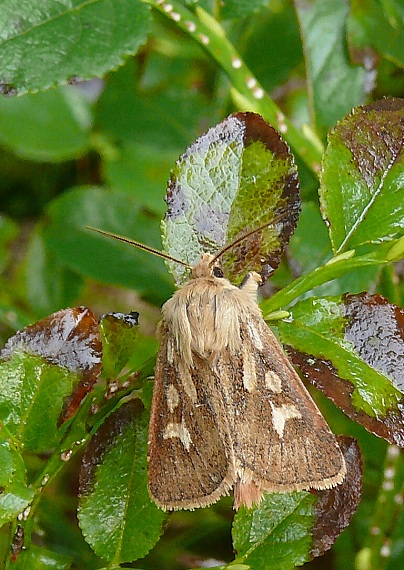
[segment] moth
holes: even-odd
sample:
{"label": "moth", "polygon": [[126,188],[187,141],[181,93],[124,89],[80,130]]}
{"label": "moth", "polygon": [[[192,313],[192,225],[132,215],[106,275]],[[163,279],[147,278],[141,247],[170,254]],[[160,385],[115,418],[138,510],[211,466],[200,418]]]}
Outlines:
{"label": "moth", "polygon": [[244,505],[248,508],[259,503],[264,493],[331,488],[343,482],[346,472],[345,461],[335,437],[263,317],[257,301],[257,293],[261,278],[258,273],[248,272],[240,287],[233,286],[223,275],[219,262],[220,256],[237,242],[227,246],[215,255],[204,253],[193,267],[168,255],[118,235],[96,230],[103,234],[121,240],[188,267],[192,277],[162,306],[162,317],[157,334],[160,345],[157,358],[148,440],[148,482],[150,497],[163,510],[193,509],[210,505],[234,489],[234,509]]}

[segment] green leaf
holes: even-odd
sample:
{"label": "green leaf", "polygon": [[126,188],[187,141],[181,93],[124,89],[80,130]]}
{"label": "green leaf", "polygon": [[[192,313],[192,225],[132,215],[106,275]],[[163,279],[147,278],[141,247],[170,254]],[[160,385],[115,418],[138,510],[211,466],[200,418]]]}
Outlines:
{"label": "green leaf", "polygon": [[103,344],[103,370],[107,378],[115,379],[128,362],[136,348],[139,334],[138,327],[138,313],[134,312],[127,315],[120,313],[112,313],[106,314],[101,317],[99,325]]}
{"label": "green leaf", "polygon": [[21,97],[9,98],[0,97],[0,142],[19,156],[33,160],[44,162],[53,162],[67,160],[79,157],[89,149],[89,131],[92,119],[88,100],[76,89],[69,87]]}
{"label": "green leaf", "polygon": [[223,0],[221,3],[221,9],[220,14],[223,19],[236,19],[244,17],[249,15],[257,11],[264,6],[268,5],[268,0]]}
{"label": "green leaf", "polygon": [[82,0],[62,1],[44,0],[39,8],[35,0],[29,0],[23,3],[18,0],[6,0],[1,3],[0,26],[2,33],[0,47],[0,58],[2,62],[2,71],[0,77],[3,94],[20,94],[30,91],[35,91],[71,81],[101,76],[107,71],[121,65],[127,55],[136,53],[140,45],[145,42],[150,20],[148,7],[140,0],[116,0],[112,3],[107,0],[96,0],[89,3]]}
{"label": "green leaf", "polygon": [[311,298],[296,304],[293,308],[291,321],[279,323],[278,328],[282,342],[287,345],[293,362],[307,378],[349,416],[370,431],[398,445],[404,445],[403,383],[404,373],[402,357],[404,353],[404,342],[402,330],[403,314],[398,307],[391,305],[382,297],[363,294],[319,299]]}
{"label": "green leaf", "polygon": [[32,544],[31,544],[28,550],[23,549],[16,559],[16,561],[11,566],[13,570],[39,570],[67,570],[72,567],[73,558],[65,554],[50,551],[45,548]]}
{"label": "green leaf", "polygon": [[[299,29],[294,8],[292,2],[282,2],[273,7],[269,6],[263,8],[255,15],[250,18],[248,26],[243,27],[243,33],[238,43],[243,60],[265,90],[270,93],[277,87],[281,86],[289,80],[292,73],[303,60],[303,55]],[[251,6],[252,3],[246,0],[246,5]],[[289,112],[288,117],[293,119]]]}
{"label": "green leaf", "polygon": [[403,234],[404,220],[404,158],[402,141],[404,136],[404,100],[390,98],[356,109],[339,123],[329,136],[329,142],[323,161],[320,192],[320,196],[323,215],[327,222],[334,252],[339,253],[364,243],[381,241]]}
{"label": "green leaf", "polygon": [[[230,116],[197,139],[178,160],[172,172],[167,198],[168,210],[162,229],[165,249],[170,255],[191,265],[195,264],[204,252],[216,254],[227,244],[235,241],[249,231],[268,225],[239,242],[221,257],[225,276],[239,283],[245,275],[246,269],[259,271],[267,278],[280,263],[280,256],[295,227],[300,205],[297,174],[292,155],[278,133],[259,116],[253,113],[237,113]],[[186,279],[188,270],[176,263],[169,263],[170,270],[179,284]]]}
{"label": "green leaf", "polygon": [[8,327],[15,332],[22,329],[26,326],[32,321],[32,317],[25,312],[9,302],[0,300],[0,321]]}
{"label": "green leaf", "polygon": [[34,496],[34,492],[26,486],[26,480],[25,465],[22,457],[11,441],[6,435],[3,428],[0,432],[0,487],[1,491],[0,496],[0,527],[7,522],[11,521],[30,504]]}
{"label": "green leaf", "polygon": [[100,373],[101,365],[101,345],[94,316],[88,309],[80,308],[60,311],[26,328],[10,338],[1,353],[3,360],[0,364],[0,419],[7,427],[10,433],[27,449],[38,452],[50,450],[57,442],[58,421],[64,421],[74,414],[83,397],[91,390]]}
{"label": "green leaf", "polygon": [[296,493],[266,494],[258,509],[248,510],[242,507],[235,516],[233,526],[233,540],[237,555],[235,562],[246,564],[255,570],[264,570],[270,568],[274,570],[288,570],[309,560],[312,540],[311,534],[314,518],[314,504],[316,500],[314,496],[307,492],[294,492]]}
{"label": "green leaf", "polygon": [[401,0],[389,0],[387,3],[379,0],[352,0],[350,4],[350,16],[348,20],[348,39],[352,43],[357,56],[358,50],[362,52],[364,56],[369,56],[369,47],[371,46],[388,59],[395,62],[399,67],[404,67],[404,52],[402,48],[404,43],[403,10]]}
{"label": "green leaf", "polygon": [[131,143],[125,140],[117,151],[110,156],[106,156],[104,163],[104,171],[107,183],[114,189],[128,193],[146,208],[160,217],[164,216],[166,205],[163,199],[163,190],[166,186],[169,170],[179,152],[175,150],[163,150],[140,143]]}
{"label": "green leaf", "polygon": [[30,237],[24,267],[26,298],[38,317],[46,316],[64,306],[72,305],[79,295],[83,286],[83,281],[79,275],[60,263],[53,252],[47,247],[42,234],[42,227],[40,224],[32,233]]}
{"label": "green leaf", "polygon": [[[302,210],[296,231],[292,237],[289,248],[289,252],[293,260],[294,267],[298,267],[298,272],[304,276],[329,261],[332,257],[332,250],[326,226],[323,221],[317,205],[310,203],[302,204]],[[347,260],[347,272],[330,281],[312,289],[305,295],[321,296],[342,294],[347,291],[357,293],[370,289],[375,286],[380,270],[379,265],[361,266],[355,267],[358,258],[351,259],[352,267],[349,267],[349,260]],[[399,244],[395,244],[395,251],[399,252]],[[390,253],[394,255],[394,250]]]}
{"label": "green leaf", "polygon": [[312,290],[330,281],[344,276],[344,280],[339,283],[343,284],[346,283],[351,272],[356,269],[358,274],[363,278],[362,272],[387,263],[389,252],[399,241],[395,240],[392,247],[390,243],[380,245],[376,247],[369,253],[362,255],[355,256],[355,250],[351,250],[329,260],[325,265],[318,267],[306,274],[298,278],[273,295],[272,297],[263,301],[260,305],[265,318],[272,312],[286,307],[301,295],[312,294]]}
{"label": "green leaf", "polygon": [[349,8],[348,3],[331,0],[314,0],[310,2],[303,0],[295,0],[295,4],[303,40],[308,82],[309,86],[308,90],[311,97],[311,104],[312,120],[321,136],[355,106],[364,102],[366,73],[362,67],[352,65],[348,60],[345,45],[345,29]]}
{"label": "green leaf", "polygon": [[299,267],[299,273],[306,273],[313,270],[317,267],[329,260],[332,256],[332,252],[328,232],[323,220],[319,211],[318,205],[311,203],[302,203],[302,209],[295,233],[292,237],[289,248],[292,256]]}
{"label": "green leaf", "polygon": [[[177,85],[175,76],[169,75],[170,87],[164,85],[164,89],[158,89],[142,90],[136,87],[135,79],[139,71],[135,67],[135,61],[129,61],[126,65],[109,76],[106,81],[106,86],[97,104],[96,113],[97,124],[108,134],[119,142],[132,145],[140,145],[154,150],[157,169],[161,167],[160,160],[160,152],[167,153],[175,152],[173,158],[199,134],[201,122],[206,121],[212,112],[208,98],[188,85]],[[167,171],[165,180],[169,177]]]}
{"label": "green leaf", "polygon": [[161,249],[157,218],[142,210],[136,198],[126,193],[106,191],[104,188],[85,187],[73,189],[64,194],[50,205],[47,214],[47,224],[43,230],[44,242],[60,265],[64,265],[72,271],[104,282],[123,286],[137,290],[143,296],[157,304],[164,302],[172,293],[173,289],[163,261],[157,257],[111,239],[108,239],[88,230],[85,226],[90,226],[129,236],[150,246]]}
{"label": "green leaf", "polygon": [[39,356],[15,352],[10,360],[0,363],[0,420],[5,424],[12,435],[20,442],[22,446],[32,451],[39,452],[49,451],[57,442],[57,423],[66,398],[72,391],[76,378],[74,374],[58,366],[52,365]]}
{"label": "green leaf", "polygon": [[150,500],[147,488],[147,462],[148,416],[139,400],[132,400],[122,406],[109,417],[94,437],[84,457],[81,478],[81,499],[78,513],[80,526],[87,541],[98,555],[107,560],[116,564],[133,561],[146,555],[157,541],[161,533],[161,526],[166,514],[157,508]]}

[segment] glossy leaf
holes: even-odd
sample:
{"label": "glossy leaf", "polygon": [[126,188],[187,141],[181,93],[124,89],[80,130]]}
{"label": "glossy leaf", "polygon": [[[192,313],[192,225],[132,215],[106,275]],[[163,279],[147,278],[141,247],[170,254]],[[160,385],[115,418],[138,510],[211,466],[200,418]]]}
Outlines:
{"label": "glossy leaf", "polygon": [[248,510],[242,507],[235,516],[233,526],[233,543],[237,553],[235,563],[242,563],[255,570],[264,570],[270,567],[273,570],[288,570],[302,564],[308,560],[312,539],[310,530],[313,524],[315,496],[305,492],[277,494],[266,494],[263,500],[256,509]]}
{"label": "glossy leaf", "polygon": [[166,515],[151,502],[147,488],[147,471],[146,452],[148,432],[148,416],[139,400],[132,400],[122,406],[108,418],[93,438],[84,456],[80,482],[82,496],[79,508],[79,523],[87,541],[98,555],[107,560],[117,563],[130,562],[145,555],[156,543],[161,533],[161,525]]}
{"label": "glossy leaf", "polygon": [[270,568],[278,569],[286,569],[301,565],[313,557],[320,556],[332,546],[336,539],[348,525],[359,504],[361,497],[362,474],[360,452],[356,442],[350,438],[340,436],[338,440],[346,461],[347,474],[343,483],[333,488],[320,491],[277,494],[266,494],[262,503],[256,509],[250,510],[243,508],[236,514],[233,527],[233,539],[237,554],[235,562],[239,562],[255,570]]}
{"label": "glossy leaf", "polygon": [[66,420],[74,414],[81,400],[92,388],[99,375],[101,367],[101,346],[96,322],[91,312],[86,309],[66,309],[25,328],[9,339],[1,354],[3,360],[1,364],[0,417],[12,434],[19,439],[22,445],[33,451],[45,451],[55,446],[58,422]]}
{"label": "glossy leaf", "polygon": [[[235,113],[214,127],[195,141],[179,159],[172,173],[167,197],[168,211],[162,227],[165,250],[171,255],[192,265],[196,263],[203,252],[218,253],[222,248],[247,232],[266,224],[275,223],[241,241],[221,257],[226,276],[235,281],[241,281],[247,269],[259,271],[266,278],[278,267],[281,254],[295,227],[300,207],[297,172],[292,156],[279,134],[258,115],[251,113]],[[187,269],[171,262],[169,266],[177,282],[181,283],[187,276]]]}
{"label": "glossy leaf", "polygon": [[138,330],[138,319],[139,313],[133,312],[129,314],[111,313],[102,315],[99,326],[102,337],[103,349],[103,370],[108,379],[114,379],[120,373],[131,357],[137,345],[139,333]]}
{"label": "glossy leaf", "polygon": [[345,29],[349,8],[348,3],[331,0],[314,0],[310,2],[303,0],[295,0],[295,5],[302,34],[309,87],[308,91],[311,98],[311,106],[312,120],[320,136],[325,136],[327,130],[332,126],[355,106],[365,102],[365,91],[366,71],[359,66],[352,65],[348,59],[345,47]]}
{"label": "glossy leaf", "polygon": [[[317,268],[321,271],[332,257],[332,251],[327,229],[322,219],[317,205],[310,203],[302,204],[302,210],[296,231],[292,237],[289,248],[290,256],[293,260],[293,265],[297,270],[299,274],[303,276]],[[373,265],[354,267],[359,258],[355,258],[355,262],[352,258],[347,264],[347,271],[341,275],[336,274],[336,278],[322,284],[318,287],[312,286],[306,296],[312,296],[336,295],[348,291],[358,293],[373,287],[377,281],[380,271],[380,262]]]}
{"label": "glossy leaf", "polygon": [[370,431],[400,446],[404,446],[404,407],[403,388],[404,320],[403,311],[379,296],[364,294],[320,299],[309,299],[295,305],[292,312],[293,321],[279,323],[279,330],[282,342],[288,345],[291,359],[307,378],[349,416]]}
{"label": "glossy leaf", "polygon": [[0,142],[20,157],[43,162],[53,162],[77,158],[86,152],[89,147],[89,132],[92,120],[88,100],[75,89],[70,88],[57,89],[24,97],[8,98],[0,97]]}
{"label": "glossy leaf", "polygon": [[34,496],[34,491],[27,487],[24,461],[19,452],[2,430],[0,434],[0,527],[7,522],[11,521],[30,504]]}
{"label": "glossy leaf", "polygon": [[159,237],[158,220],[152,215],[142,210],[137,199],[129,194],[120,192],[109,192],[102,188],[87,187],[72,189],[53,202],[47,212],[47,224],[43,229],[44,242],[59,263],[82,275],[86,275],[107,283],[112,283],[134,289],[153,302],[160,304],[169,297],[173,289],[163,261],[157,257],[111,239],[106,238],[86,229],[87,225],[139,239],[149,245],[161,249]]}
{"label": "glossy leaf", "polygon": [[295,280],[276,293],[270,298],[263,301],[260,305],[265,318],[272,312],[286,307],[300,296],[308,294],[313,295],[313,289],[318,287],[332,280],[337,279],[344,278],[340,283],[341,285],[347,282],[350,273],[355,269],[360,276],[360,280],[355,282],[354,287],[359,283],[363,282],[363,278],[367,271],[385,265],[391,261],[389,257],[391,250],[401,255],[400,240],[393,240],[392,245],[390,242],[378,245],[369,253],[362,255],[356,256],[353,250],[346,252],[340,256],[332,259],[324,265],[316,268],[308,273],[299,277]]}
{"label": "glossy leaf", "polygon": [[404,127],[404,100],[390,98],[356,109],[339,123],[329,136],[329,142],[323,161],[320,194],[323,215],[327,222],[334,252],[339,253],[364,243],[381,241],[403,234],[404,220],[404,158],[403,149]]}
{"label": "glossy leaf", "polygon": [[2,33],[0,44],[0,58],[2,62],[2,70],[0,74],[0,82],[3,94],[13,95],[47,88],[55,85],[103,75],[109,70],[122,64],[125,56],[135,53],[145,41],[149,26],[149,8],[140,0],[117,0],[112,3],[107,0],[99,0],[89,3],[78,0],[53,2],[52,0],[45,0],[40,6],[33,0],[29,0],[22,3],[18,0],[5,0],[2,4],[0,19],[0,26]]}
{"label": "glossy leaf", "polygon": [[55,446],[58,420],[67,397],[71,394],[77,378],[74,374],[63,368],[48,363],[41,357],[19,352],[15,352],[10,360],[0,364],[0,419],[25,448],[37,452],[46,451]]}

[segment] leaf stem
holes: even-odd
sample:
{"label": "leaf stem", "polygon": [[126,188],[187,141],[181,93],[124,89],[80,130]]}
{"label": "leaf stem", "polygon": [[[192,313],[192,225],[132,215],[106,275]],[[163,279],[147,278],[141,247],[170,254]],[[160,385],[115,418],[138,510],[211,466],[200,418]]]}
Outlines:
{"label": "leaf stem", "polygon": [[383,256],[383,252],[374,251],[376,252],[357,257],[350,257],[342,256],[335,260],[331,260],[327,263],[300,277],[275,294],[269,299],[267,299],[260,304],[264,318],[275,311],[285,308],[298,297],[327,282],[337,278],[351,270],[359,267],[363,267],[388,263]]}
{"label": "leaf stem", "polygon": [[404,477],[404,467],[403,456],[399,448],[395,445],[390,445],[387,450],[383,473],[383,478],[380,489],[371,523],[366,545],[364,550],[368,551],[367,559],[369,568],[376,568],[379,570],[384,570],[389,564],[395,528],[402,509]]}
{"label": "leaf stem", "polygon": [[317,175],[320,169],[321,157],[321,150],[298,129],[291,122],[268,95],[227,38],[224,30],[217,20],[199,7],[197,7],[195,14],[183,6],[176,0],[171,1],[157,0],[142,0],[175,22],[177,26],[198,42],[215,60],[227,74],[238,97],[245,105],[246,109],[259,113],[279,131],[290,145],[295,153],[299,155],[309,168]]}

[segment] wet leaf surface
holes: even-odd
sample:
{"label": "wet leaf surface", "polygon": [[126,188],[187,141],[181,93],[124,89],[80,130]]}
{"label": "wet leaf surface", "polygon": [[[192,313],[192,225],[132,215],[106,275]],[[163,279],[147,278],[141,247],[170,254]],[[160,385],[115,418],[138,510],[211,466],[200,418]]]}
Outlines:
{"label": "wet leaf surface", "polygon": [[404,393],[404,310],[392,304],[380,295],[373,295],[366,293],[356,295],[344,295],[343,315],[346,319],[345,337],[349,340],[365,362],[392,379],[393,383],[400,391]]}
{"label": "wet leaf surface", "polygon": [[148,433],[148,416],[139,400],[130,400],[110,415],[94,436],[85,453],[80,479],[81,499],[79,509],[79,520],[80,526],[87,541],[98,555],[107,560],[117,562],[128,562],[144,556],[156,543],[162,531],[161,526],[166,515],[150,500],[147,487],[147,469],[146,452]]}
{"label": "wet leaf surface", "polygon": [[404,137],[404,99],[389,98],[356,108],[353,112],[338,123],[328,136],[328,146],[323,159],[320,193],[322,212],[329,226],[329,231],[334,252],[339,253],[364,243],[381,241],[403,234],[404,222],[404,155],[403,151]]}
{"label": "wet leaf surface", "polygon": [[3,429],[0,432],[0,526],[13,519],[28,506],[34,496],[34,492],[27,487],[26,480],[25,465],[22,457],[11,440],[5,434]]}
{"label": "wet leaf surface", "polygon": [[136,0],[118,0],[112,3],[104,0],[89,3],[78,0],[61,0],[57,2],[42,2],[40,6],[29,2],[15,2],[15,0],[5,0],[2,4],[0,23],[2,31],[0,46],[0,56],[3,63],[0,79],[0,92],[9,96],[53,87],[57,84],[73,83],[80,80],[103,76],[106,72],[121,65],[125,56],[136,53],[140,45],[145,42],[149,27],[150,19],[148,7]]}
{"label": "wet leaf surface", "polygon": [[307,492],[266,494],[263,500],[257,508],[248,510],[244,507],[240,508],[235,516],[233,526],[233,543],[236,550],[236,562],[245,564],[250,568],[258,569],[285,570],[292,569],[297,565],[301,565],[308,560],[312,541],[311,530],[313,524],[315,496]]}
{"label": "wet leaf surface", "polygon": [[312,384],[319,389],[352,419],[362,425],[371,432],[399,446],[404,447],[404,402],[402,381],[404,377],[404,342],[403,311],[380,296],[365,293],[324,299],[309,299],[294,306],[292,323],[279,323],[280,338],[289,345],[287,349],[292,361]]}
{"label": "wet leaf surface", "polygon": [[[165,251],[174,257],[192,265],[196,263],[203,252],[218,253],[222,248],[250,231],[265,225],[269,225],[240,242],[222,256],[222,263],[227,277],[236,282],[240,282],[248,269],[258,271],[266,278],[273,273],[280,261],[281,254],[295,228],[300,209],[297,170],[288,147],[279,134],[258,115],[251,113],[237,113],[230,116],[196,140],[178,160],[172,173],[167,196],[168,211],[163,226],[163,240]],[[188,269],[171,262],[169,266],[178,284],[186,280]]]}
{"label": "wet leaf surface", "polygon": [[75,414],[80,403],[87,393],[91,391],[101,372],[101,355],[102,349],[97,323],[92,312],[84,308],[62,310],[23,329],[10,338],[1,353],[4,388],[2,392],[2,419],[21,435],[25,433],[25,444],[43,446],[52,431],[48,445],[52,447],[52,442],[55,435],[53,420],[56,413],[60,424]]}

